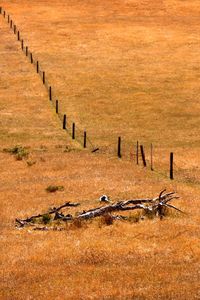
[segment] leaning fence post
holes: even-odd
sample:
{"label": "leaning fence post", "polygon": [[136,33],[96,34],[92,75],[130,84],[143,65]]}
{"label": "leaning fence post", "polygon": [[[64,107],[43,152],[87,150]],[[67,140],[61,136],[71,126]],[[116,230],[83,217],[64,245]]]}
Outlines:
{"label": "leaning fence post", "polygon": [[87,134],[85,130],[84,133],[84,142],[83,147],[86,148],[87,144],[86,146],[87,140]]}
{"label": "leaning fence post", "polygon": [[121,137],[118,137],[118,158],[119,158],[123,157],[121,155]]}
{"label": "leaning fence post", "polygon": [[75,139],[75,123],[73,123],[72,126],[72,139]]}
{"label": "leaning fence post", "polygon": [[174,179],[173,172],[173,152],[171,152],[170,155],[170,179],[173,180]]}
{"label": "leaning fence post", "polygon": [[58,115],[58,100],[56,100],[56,112]]}
{"label": "leaning fence post", "polygon": [[66,129],[66,114],[64,114],[63,119],[63,129]]}
{"label": "leaning fence post", "polygon": [[51,102],[52,98],[52,89],[50,85],[49,90],[49,99]]}
{"label": "leaning fence post", "polygon": [[143,162],[144,167],[146,167],[146,162],[144,150],[143,145],[140,145],[140,148]]}
{"label": "leaning fence post", "polygon": [[30,57],[31,65],[33,62],[33,57],[32,53],[30,53]]}

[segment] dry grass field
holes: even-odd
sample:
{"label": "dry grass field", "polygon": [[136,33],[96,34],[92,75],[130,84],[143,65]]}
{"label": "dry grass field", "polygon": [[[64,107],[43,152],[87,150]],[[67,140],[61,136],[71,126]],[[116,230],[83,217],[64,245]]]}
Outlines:
{"label": "dry grass field", "polygon": [[[199,87],[200,61],[199,48],[200,6],[198,1],[130,1],[50,1],[2,1],[0,5],[10,14],[22,33],[25,41],[46,72],[55,94],[61,102],[62,110],[83,129],[86,128],[93,142],[99,146],[112,145],[120,134],[129,146],[137,140],[149,145],[152,141],[156,147],[156,168],[162,172],[166,167],[169,151],[175,151],[176,165],[175,181],[171,181],[159,173],[146,170],[132,162],[100,153],[92,154],[75,142],[61,129],[60,122],[48,100],[48,95],[39,77],[20,49],[20,45],[2,16],[0,16],[0,163],[0,299],[109,299],[200,299],[199,285],[200,279],[200,252],[199,163],[200,159],[198,134],[200,126],[199,107]],[[116,221],[109,227],[99,218],[82,224],[81,228],[66,226],[66,230],[41,232],[28,229],[16,230],[15,217],[24,218],[46,210],[50,207],[69,201],[81,202],[80,210],[97,206],[99,195],[108,194],[114,202],[121,199],[154,197],[164,188],[177,191],[181,199],[172,202],[188,214],[183,215],[173,211],[163,220],[151,219],[138,222]],[[4,152],[4,148],[12,147],[18,144],[28,147],[29,155],[26,159],[16,160],[14,156]],[[65,190],[49,194],[44,190],[51,184],[63,185]]]}

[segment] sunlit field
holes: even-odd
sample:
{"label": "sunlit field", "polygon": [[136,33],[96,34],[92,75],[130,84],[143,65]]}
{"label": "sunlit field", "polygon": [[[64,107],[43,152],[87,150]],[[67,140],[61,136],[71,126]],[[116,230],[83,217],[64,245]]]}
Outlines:
{"label": "sunlit field", "polygon": [[[200,118],[199,89],[200,59],[199,51],[200,7],[198,1],[132,1],[21,1],[1,1],[0,5],[9,13],[33,55],[40,63],[40,68],[45,71],[47,81],[52,87],[54,100],[59,98],[59,112],[66,113],[68,122],[75,122],[81,131],[86,130],[89,138],[95,147],[99,147],[99,151],[91,154],[91,149],[83,149],[80,143],[72,140],[69,134],[62,129],[62,124],[48,98],[48,93],[35,69],[21,50],[20,44],[10,28],[6,18],[0,15],[0,138],[0,194],[1,200],[0,221],[0,299],[90,299],[200,299],[199,288],[200,275],[199,268],[200,247],[199,218],[200,144],[199,140]],[[19,230],[15,228],[15,218],[23,218],[47,211],[49,207],[58,206],[67,201],[81,202],[80,211],[99,206],[99,195],[108,194],[112,201],[141,198],[156,197],[164,187],[169,191],[176,191],[180,198],[172,203],[187,213],[183,215],[173,210],[163,219],[156,218],[130,222],[117,220],[110,226],[106,225],[101,218],[82,223],[80,227],[67,226],[63,231],[35,231],[30,227]],[[2,150],[17,145],[27,146],[29,156],[20,160]],[[141,161],[136,165],[135,157],[136,141],[145,145],[147,168],[143,168]],[[169,180],[169,154],[173,150],[175,159],[174,180]],[[54,193],[46,193],[47,185],[62,185],[65,190]],[[122,159],[117,158],[117,137],[122,136]],[[151,142],[154,150],[154,172],[149,169]],[[131,217],[138,213],[129,211],[126,215]],[[72,207],[68,213],[76,213]]]}

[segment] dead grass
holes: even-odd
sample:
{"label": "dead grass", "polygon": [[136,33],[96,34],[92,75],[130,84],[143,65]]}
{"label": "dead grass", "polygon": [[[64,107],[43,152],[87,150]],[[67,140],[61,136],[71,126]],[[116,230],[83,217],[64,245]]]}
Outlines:
{"label": "dead grass", "polygon": [[[23,33],[25,40],[41,62],[50,80],[54,84],[58,98],[62,100],[62,107],[81,127],[85,126],[95,143],[107,145],[115,141],[118,135],[122,135],[129,142],[140,140],[158,145],[156,171],[167,169],[169,150],[176,149],[176,173],[185,175],[171,182],[159,173],[146,171],[129,161],[120,161],[113,157],[106,157],[101,154],[94,155],[81,151],[64,151],[67,145],[69,150],[77,147],[60,128],[60,124],[48,101],[47,94],[35,72],[20,51],[19,45],[9,31],[6,23],[0,18],[1,31],[0,56],[1,73],[0,80],[0,150],[19,144],[30,148],[29,160],[36,162],[29,168],[26,161],[17,161],[6,153],[0,152],[0,195],[1,199],[0,222],[1,263],[0,276],[0,298],[7,299],[98,299],[199,299],[199,259],[200,255],[199,244],[199,142],[198,138],[199,122],[198,110],[199,42],[199,5],[197,1],[156,1],[152,2],[124,1],[67,2],[43,1],[4,1],[0,2],[11,15]],[[23,218],[68,201],[81,202],[81,210],[98,205],[99,195],[108,194],[114,200],[155,196],[163,187],[177,191],[182,198],[175,203],[189,213],[185,217],[174,213],[161,221],[156,219],[130,223],[119,221],[109,226],[96,222],[74,225],[61,232],[36,232],[29,230],[16,230],[13,223],[16,217]],[[55,184],[66,187],[62,193],[46,193],[45,188]]]}

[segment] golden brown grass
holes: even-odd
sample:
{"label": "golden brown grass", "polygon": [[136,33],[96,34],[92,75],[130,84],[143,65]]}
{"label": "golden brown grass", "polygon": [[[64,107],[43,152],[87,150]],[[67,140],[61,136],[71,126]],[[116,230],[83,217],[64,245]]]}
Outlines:
{"label": "golden brown grass", "polygon": [[[53,95],[60,100],[62,112],[66,112],[70,119],[75,121],[80,128],[86,128],[89,136],[96,145],[106,147],[101,150],[105,152],[114,151],[118,135],[122,135],[124,156],[129,157],[130,149],[138,140],[149,148],[150,143],[155,144],[156,150],[154,159],[158,169],[165,169],[169,159],[169,151],[175,151],[177,167],[182,172],[185,168],[185,158],[187,154],[187,174],[181,178],[187,177],[190,182],[199,181],[199,170],[194,170],[190,164],[191,160],[199,166],[199,144],[198,133],[200,125],[199,110],[199,89],[198,85],[199,71],[199,28],[198,13],[200,9],[197,1],[173,1],[169,0],[164,3],[158,0],[153,2],[130,1],[78,1],[74,2],[58,1],[35,1],[22,1],[20,6],[18,1],[2,1],[2,4],[9,13],[21,30],[24,40],[47,73],[48,80],[53,86]],[[195,171],[195,181],[192,175]]]}
{"label": "golden brown grass", "polygon": [[[60,128],[60,123],[50,106],[46,92],[30,64],[26,60],[4,20],[0,18],[1,41],[0,46],[1,77],[0,81],[1,149],[19,144],[30,147],[28,161],[36,162],[32,166],[27,166],[27,160],[18,161],[8,153],[0,152],[0,195],[1,199],[0,222],[1,261],[0,276],[0,298],[5,299],[88,299],[199,299],[199,267],[199,188],[198,151],[199,144],[197,135],[199,123],[198,108],[198,63],[199,23],[198,19],[199,5],[197,1],[168,1],[164,4],[160,1],[149,2],[127,1],[78,1],[74,2],[36,1],[24,1],[0,1],[6,10],[10,12],[32,50],[36,53],[62,101],[63,108],[81,127],[85,126],[96,143],[109,144],[120,134],[130,140],[142,139],[146,142],[157,142],[162,151],[156,150],[163,161],[156,164],[162,170],[167,162],[165,155],[173,146],[176,151],[177,166],[176,171],[182,178],[171,182],[160,174],[137,168],[133,162],[122,161],[99,154],[95,155],[82,151],[63,152],[67,144],[70,149],[79,148]],[[13,220],[48,210],[49,206],[58,205],[66,201],[81,202],[80,210],[98,205],[98,197],[105,193],[115,200],[152,196],[156,195],[163,187],[177,191],[181,198],[173,203],[189,213],[185,216],[174,213],[162,221],[156,219],[132,224],[119,221],[108,227],[98,219],[79,228],[72,226],[61,232],[36,232],[29,230],[15,230]],[[58,193],[47,193],[45,189],[50,185],[64,186],[64,190]]]}

